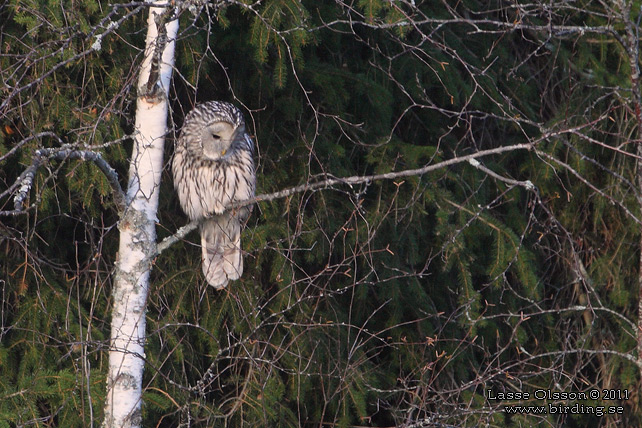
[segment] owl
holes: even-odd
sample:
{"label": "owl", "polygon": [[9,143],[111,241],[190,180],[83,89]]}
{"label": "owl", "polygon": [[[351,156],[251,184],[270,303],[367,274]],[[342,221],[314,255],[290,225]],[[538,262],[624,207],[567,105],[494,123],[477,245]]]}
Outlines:
{"label": "owl", "polygon": [[225,207],[231,203],[249,199],[255,196],[255,173],[253,157],[254,145],[246,131],[244,118],[240,110],[230,103],[218,101],[212,101],[198,105],[187,115],[176,143],[172,169],[174,184],[182,208],[191,220],[202,220],[200,227],[202,254],[202,269],[207,282],[218,290],[226,287],[228,281],[238,279],[243,273],[243,262],[240,239],[241,229],[252,210],[250,206],[224,211]]}

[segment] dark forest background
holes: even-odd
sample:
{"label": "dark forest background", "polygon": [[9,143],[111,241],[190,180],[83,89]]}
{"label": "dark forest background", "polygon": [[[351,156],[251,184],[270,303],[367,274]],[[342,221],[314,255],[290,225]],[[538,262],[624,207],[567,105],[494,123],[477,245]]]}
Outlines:
{"label": "dark forest background", "polygon": [[[226,100],[240,106],[257,145],[258,195],[334,178],[404,171],[455,160],[426,173],[330,186],[257,203],[244,233],[245,274],[221,293],[207,287],[201,273],[197,233],[164,251],[155,261],[148,310],[143,425],[152,427],[275,426],[343,427],[532,426],[639,426],[642,422],[639,388],[642,365],[640,253],[642,210],[641,96],[639,81],[640,1],[528,1],[240,0],[190,3],[180,19],[166,159],[169,164],[184,115],[199,101]],[[36,148],[76,148],[100,153],[125,181],[134,122],[135,84],[144,46],[146,8],[142,2],[111,3],[88,0],[7,0],[0,5],[0,427],[99,427],[103,417],[113,269],[117,254],[119,216],[107,178],[91,161],[44,159],[26,203],[14,208],[18,177],[32,164]],[[188,222],[180,208],[166,167],[157,228],[161,239]],[[488,400],[488,393],[617,390],[615,399]],[[510,405],[623,406],[615,415],[574,414],[510,415],[504,407]]]}

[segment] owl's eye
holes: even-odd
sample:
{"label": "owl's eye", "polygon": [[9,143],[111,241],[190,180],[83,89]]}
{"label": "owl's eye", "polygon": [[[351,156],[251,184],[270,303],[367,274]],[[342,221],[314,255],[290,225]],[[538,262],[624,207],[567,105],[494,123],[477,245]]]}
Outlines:
{"label": "owl's eye", "polygon": [[212,136],[215,140],[219,140],[221,137],[217,134],[212,134]]}

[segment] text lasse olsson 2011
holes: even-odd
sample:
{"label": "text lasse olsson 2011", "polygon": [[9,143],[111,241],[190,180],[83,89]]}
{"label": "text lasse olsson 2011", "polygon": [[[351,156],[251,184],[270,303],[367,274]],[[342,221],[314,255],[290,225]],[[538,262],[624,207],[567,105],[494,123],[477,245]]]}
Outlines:
{"label": "text lasse olsson 2011", "polygon": [[495,392],[490,389],[486,389],[486,398],[489,400],[527,400],[531,399],[544,400],[601,400],[605,401],[618,400],[628,400],[630,395],[628,390],[612,389],[603,389],[605,390],[592,389],[588,391],[566,392],[568,391],[556,391],[548,389],[537,389],[531,392],[523,391],[515,391]]}
{"label": "text lasse olsson 2011", "polygon": [[[630,397],[629,390],[609,389],[600,390],[594,389],[586,391],[556,391],[549,389],[537,389],[531,392],[525,391],[512,391],[496,392],[487,388],[485,395],[489,401],[523,401],[532,400],[579,401],[583,400],[602,401],[626,400]],[[504,412],[512,414],[530,414],[534,415],[549,414],[593,414],[599,417],[609,414],[621,414],[625,411],[623,406],[615,405],[594,405],[579,403],[569,405],[561,403],[548,403],[544,405],[508,405],[504,407]]]}

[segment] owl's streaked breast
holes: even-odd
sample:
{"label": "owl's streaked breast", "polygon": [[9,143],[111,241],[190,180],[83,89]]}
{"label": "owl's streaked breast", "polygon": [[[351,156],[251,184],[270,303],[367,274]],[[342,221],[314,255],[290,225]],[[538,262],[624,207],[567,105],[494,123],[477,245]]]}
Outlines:
{"label": "owl's streaked breast", "polygon": [[[212,109],[207,103],[202,111],[190,112],[176,145],[174,162],[172,166],[175,186],[182,208],[192,220],[221,213],[229,203],[250,199],[254,196],[255,184],[253,153],[253,144],[246,132],[239,110],[226,103],[215,103],[227,105],[225,109]],[[242,135],[236,135],[235,139],[218,160],[212,160],[210,156],[203,153],[200,140],[203,130],[211,126],[217,120],[235,124],[242,131]],[[240,215],[246,217],[246,210],[241,210]],[[229,114],[223,117],[221,112]],[[213,150],[219,150],[219,147],[214,147]]]}

